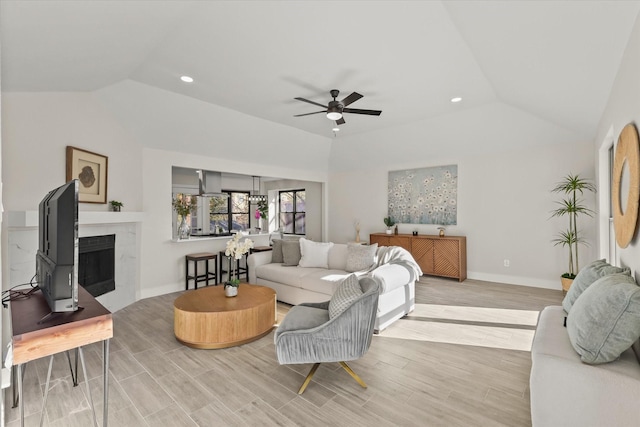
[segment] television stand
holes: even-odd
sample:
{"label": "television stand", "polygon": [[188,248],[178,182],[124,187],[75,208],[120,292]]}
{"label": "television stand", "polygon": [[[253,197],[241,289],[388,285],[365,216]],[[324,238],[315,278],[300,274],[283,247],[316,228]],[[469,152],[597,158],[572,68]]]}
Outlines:
{"label": "television stand", "polygon": [[[102,341],[103,349],[103,426],[107,425],[108,413],[109,340],[113,337],[113,322],[111,313],[83,288],[79,286],[78,291],[79,302],[85,309],[67,313],[63,316],[50,316],[50,308],[41,292],[35,292],[30,298],[11,301],[13,365],[17,367],[17,373],[14,377],[17,383],[20,418],[20,425],[24,427],[24,407],[23,370],[26,363],[41,358],[74,349],[78,349],[81,362],[83,362],[82,346]],[[87,398],[92,406],[91,392],[87,389]],[[48,390],[44,391],[43,411],[46,403],[46,394]],[[45,324],[38,322],[48,316]],[[51,371],[51,360],[49,366]]]}

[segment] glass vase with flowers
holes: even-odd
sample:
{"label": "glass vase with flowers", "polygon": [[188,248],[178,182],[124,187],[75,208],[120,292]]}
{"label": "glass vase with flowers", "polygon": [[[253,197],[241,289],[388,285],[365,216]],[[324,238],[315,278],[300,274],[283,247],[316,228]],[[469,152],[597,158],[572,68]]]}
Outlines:
{"label": "glass vase with flowers", "polygon": [[180,223],[177,230],[178,239],[182,240],[185,239],[189,239],[191,229],[187,221],[189,215],[197,209],[197,197],[182,193],[178,193],[173,199],[172,204],[173,208],[179,216]]}

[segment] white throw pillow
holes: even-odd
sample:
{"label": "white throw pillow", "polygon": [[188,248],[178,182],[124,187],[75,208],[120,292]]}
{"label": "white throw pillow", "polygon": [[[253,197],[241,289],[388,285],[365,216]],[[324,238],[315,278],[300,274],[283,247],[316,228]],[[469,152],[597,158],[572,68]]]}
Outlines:
{"label": "white throw pillow", "polygon": [[311,267],[328,268],[328,257],[329,251],[334,244],[330,242],[326,243],[314,242],[301,237],[300,244],[301,258],[297,266],[309,268]]}
{"label": "white throw pillow", "polygon": [[370,246],[349,243],[347,248],[348,254],[347,252],[346,272],[354,272],[364,270],[369,268],[374,264],[378,246],[377,242]]}

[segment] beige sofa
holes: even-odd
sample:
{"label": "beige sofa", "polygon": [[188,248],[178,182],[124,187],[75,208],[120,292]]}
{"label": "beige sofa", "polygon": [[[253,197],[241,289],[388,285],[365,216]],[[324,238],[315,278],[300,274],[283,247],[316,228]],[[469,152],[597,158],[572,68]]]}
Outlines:
{"label": "beige sofa", "polygon": [[[293,305],[297,305],[306,302],[324,302],[331,298],[339,282],[352,273],[346,271],[347,259],[347,244],[334,244],[328,252],[328,268],[309,268],[297,266],[286,266],[281,263],[272,263],[272,252],[260,252],[252,254],[248,257],[249,282],[273,288],[276,292],[278,300]],[[400,248],[394,248],[394,252],[387,247],[382,247],[377,249],[379,254],[386,254],[385,259],[389,262],[380,262],[368,270],[354,273],[359,276],[367,275],[378,281],[381,288],[374,331],[379,332],[398,319],[413,311],[415,304],[415,283],[421,274],[419,268],[409,253]],[[388,256],[393,252],[394,256]]]}
{"label": "beige sofa", "polygon": [[532,425],[538,427],[560,426],[567,427],[640,426],[640,364],[636,354],[640,355],[640,349],[637,342],[634,346],[623,352],[618,360],[606,364],[592,365],[583,363],[571,343],[566,329],[563,325],[566,314],[562,306],[548,306],[541,313],[531,352],[532,362],[530,381],[530,393]]}

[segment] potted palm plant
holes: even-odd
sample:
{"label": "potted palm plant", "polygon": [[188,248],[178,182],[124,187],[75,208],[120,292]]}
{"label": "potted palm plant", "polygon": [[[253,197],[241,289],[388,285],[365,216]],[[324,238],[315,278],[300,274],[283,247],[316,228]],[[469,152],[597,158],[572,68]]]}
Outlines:
{"label": "potted palm plant", "polygon": [[561,245],[568,248],[569,252],[569,258],[568,271],[561,275],[562,287],[565,292],[568,290],[579,269],[578,249],[580,244],[589,245],[583,238],[579,231],[577,222],[579,215],[593,216],[593,211],[585,206],[581,197],[585,191],[596,193],[596,186],[589,181],[582,178],[578,175],[574,175],[570,173],[559,182],[556,185],[552,190],[553,193],[558,193],[563,194],[563,198],[556,202],[560,207],[552,211],[552,217],[560,217],[564,216],[568,217],[568,228],[558,233],[557,237],[552,240],[555,246]]}

